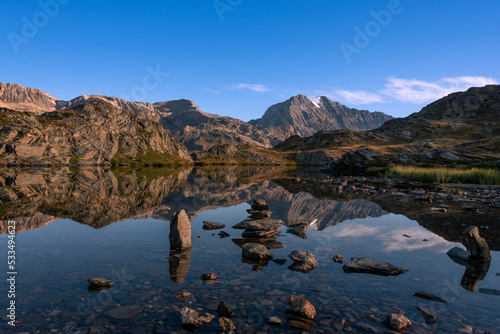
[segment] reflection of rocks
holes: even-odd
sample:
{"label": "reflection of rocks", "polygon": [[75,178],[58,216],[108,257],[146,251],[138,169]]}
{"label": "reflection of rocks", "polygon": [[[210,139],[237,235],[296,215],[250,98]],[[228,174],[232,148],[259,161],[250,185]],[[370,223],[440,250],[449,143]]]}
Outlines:
{"label": "reflection of rocks", "polygon": [[242,237],[245,238],[267,238],[272,237],[276,235],[280,234],[280,231],[273,230],[265,231],[260,231],[246,230],[242,233]]}
{"label": "reflection of rocks", "polygon": [[465,289],[474,292],[477,290],[477,285],[479,281],[483,280],[486,276],[488,272],[490,265],[490,261],[483,261],[479,262],[469,262],[461,281],[461,286]]}
{"label": "reflection of rocks", "polygon": [[268,231],[275,230],[284,224],[283,221],[274,219],[256,220],[247,219],[233,226],[234,229],[242,229],[256,231]]}
{"label": "reflection of rocks", "polygon": [[306,225],[308,224],[299,224],[297,225],[291,226],[288,230],[287,228],[287,232],[295,235],[298,236],[303,239],[307,239],[306,232],[308,226]]}
{"label": "reflection of rocks", "polygon": [[[161,203],[162,199],[184,182],[189,174],[190,169],[142,169],[135,171],[118,169],[114,171],[99,168],[89,169],[82,169],[75,173],[70,172],[66,167],[58,170],[44,170],[30,171],[10,169],[5,169],[0,172],[0,179],[5,180],[0,187],[0,218],[8,220],[17,217],[21,217],[18,231],[33,229],[42,226],[56,218],[70,218],[78,222],[89,225],[95,228],[100,228],[117,221],[150,213]],[[4,232],[7,221],[0,221],[0,232]],[[1,194],[12,194],[8,198]]]}
{"label": "reflection of rocks", "polygon": [[168,259],[169,263],[169,274],[172,282],[182,284],[186,277],[190,268],[191,258],[191,248],[181,252],[171,252]]}
{"label": "reflection of rocks", "polygon": [[36,212],[33,216],[27,217],[10,217],[10,219],[4,220],[0,220],[0,234],[7,234],[8,220],[14,220],[16,223],[16,232],[18,232],[37,229],[42,227],[57,219],[53,216],[44,214],[40,212]]}
{"label": "reflection of rocks", "polygon": [[278,249],[283,248],[283,244],[280,242],[275,239],[277,238],[250,238],[240,239],[236,238],[231,240],[237,245],[241,247],[246,244],[251,243],[256,243],[260,244],[264,246],[268,249]]}
{"label": "reflection of rocks", "polygon": [[452,248],[447,254],[454,262],[466,267],[466,269],[461,281],[461,286],[465,289],[474,292],[477,290],[477,284],[486,277],[490,266],[491,256],[489,248],[484,238],[479,236],[478,227],[472,226],[463,231],[463,242],[467,248],[467,251],[457,247]]}
{"label": "reflection of rocks", "polygon": [[386,262],[374,260],[366,257],[353,257],[350,262],[344,265],[343,268],[344,272],[349,273],[364,273],[376,275],[387,276],[396,276],[400,274],[405,273],[404,269],[397,267]]}

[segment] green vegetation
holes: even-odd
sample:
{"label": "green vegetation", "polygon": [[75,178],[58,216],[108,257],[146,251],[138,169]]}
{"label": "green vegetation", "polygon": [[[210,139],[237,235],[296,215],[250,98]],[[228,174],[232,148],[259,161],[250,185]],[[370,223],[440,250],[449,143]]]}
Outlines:
{"label": "green vegetation", "polygon": [[144,135],[148,137],[149,138],[150,138],[152,137],[152,133],[143,129],[139,129],[138,131],[139,133]]}
{"label": "green vegetation", "polygon": [[386,176],[401,177],[423,182],[430,182],[449,183],[458,182],[475,184],[500,185],[500,170],[492,169],[471,168],[469,169],[445,168],[426,168],[416,167],[394,166],[389,166],[386,172]]}
{"label": "green vegetation", "polygon": [[70,164],[75,165],[79,163],[79,158],[75,157],[71,157],[69,160],[69,162]]}
{"label": "green vegetation", "polygon": [[126,164],[134,166],[147,166],[160,167],[165,166],[180,165],[185,163],[185,161],[179,158],[177,154],[162,153],[157,151],[149,150],[145,152],[138,150],[136,157],[124,156],[119,150],[111,160],[111,164],[117,166],[121,164]]}

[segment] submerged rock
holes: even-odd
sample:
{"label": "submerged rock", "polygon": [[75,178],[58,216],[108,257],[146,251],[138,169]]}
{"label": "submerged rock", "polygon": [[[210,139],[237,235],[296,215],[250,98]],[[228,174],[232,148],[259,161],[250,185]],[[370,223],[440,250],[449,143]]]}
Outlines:
{"label": "submerged rock", "polygon": [[225,317],[220,317],[218,321],[219,326],[221,330],[221,332],[225,332],[234,331],[236,330],[236,327],[234,323],[229,319]]}
{"label": "submerged rock", "polygon": [[218,234],[220,238],[225,238],[230,237],[230,233],[229,235],[228,233],[224,231],[220,231]]}
{"label": "submerged rock", "polygon": [[199,327],[207,324],[211,322],[215,317],[214,315],[207,313],[200,315],[198,311],[187,307],[183,307],[179,313],[179,315],[181,318],[181,323],[182,327],[188,330],[194,330]]}
{"label": "submerged rock", "polygon": [[216,280],[218,277],[218,275],[214,273],[206,273],[201,275],[201,279],[205,281],[210,280]]}
{"label": "submerged rock", "polygon": [[310,302],[303,298],[291,294],[287,300],[287,307],[286,311],[287,315],[295,316],[300,318],[313,320],[316,315],[316,311],[314,307]]}
{"label": "submerged rock", "polygon": [[217,312],[220,318],[221,317],[231,318],[235,315],[230,308],[224,301],[220,301],[219,306],[218,304]]}
{"label": "submerged rock", "polygon": [[171,250],[182,251],[191,248],[191,224],[187,215],[185,211],[181,210],[182,211],[175,212],[172,216],[170,224],[170,231],[169,235],[170,247]]}
{"label": "submerged rock", "polygon": [[289,268],[294,271],[298,271],[308,273],[318,267],[318,264],[316,256],[310,252],[306,251],[294,251],[288,255],[294,262]]}
{"label": "submerged rock", "polygon": [[458,263],[462,265],[467,265],[470,259],[471,255],[471,253],[458,247],[454,247],[447,252],[447,254],[453,261]]}
{"label": "submerged rock", "polygon": [[266,319],[268,324],[272,326],[281,326],[282,324],[282,320],[277,316],[270,316]]}
{"label": "submerged rock", "polygon": [[273,219],[259,220],[255,220],[247,219],[233,226],[234,229],[242,229],[247,230],[264,231],[275,230],[284,224],[285,223],[281,220]]}
{"label": "submerged rock", "polygon": [[101,278],[91,278],[87,279],[87,280],[89,284],[90,284],[88,288],[89,291],[98,291],[104,289],[110,288],[110,287],[114,286],[115,283],[107,279]]}
{"label": "submerged rock", "polygon": [[491,255],[489,247],[484,238],[480,237],[478,228],[475,226],[471,226],[465,230],[462,234],[464,244],[471,255],[471,260],[491,260]]}
{"label": "submerged rock", "polygon": [[126,306],[121,306],[107,312],[106,315],[107,315],[115,319],[131,319],[135,317],[139,314],[144,310],[144,306],[138,305],[124,305]]}
{"label": "submerged rock", "polygon": [[500,290],[493,289],[481,288],[478,291],[483,294],[490,295],[496,295],[500,296]]}
{"label": "submerged rock", "polygon": [[384,325],[390,329],[400,331],[404,330],[408,328],[412,325],[410,320],[405,316],[402,314],[389,314],[383,322]]}
{"label": "submerged rock", "polygon": [[405,273],[404,269],[397,267],[386,262],[381,261],[373,260],[367,257],[353,257],[350,262],[344,265],[343,268],[344,272],[349,273],[365,273],[377,275],[388,276],[396,276]]}
{"label": "submerged rock", "polygon": [[203,229],[206,230],[214,230],[221,229],[226,227],[226,225],[222,223],[216,222],[203,221],[204,224]]}
{"label": "submerged rock", "polygon": [[419,306],[418,309],[421,313],[421,314],[425,319],[426,323],[435,323],[436,321],[436,316],[424,308]]}
{"label": "submerged rock", "polygon": [[424,291],[420,291],[416,293],[415,292],[414,296],[420,298],[433,301],[444,303],[447,303],[447,301],[435,295],[428,293]]}
{"label": "submerged rock", "polygon": [[247,259],[260,260],[269,260],[273,258],[274,257],[264,245],[253,243],[249,243],[241,246],[242,250],[242,257]]}

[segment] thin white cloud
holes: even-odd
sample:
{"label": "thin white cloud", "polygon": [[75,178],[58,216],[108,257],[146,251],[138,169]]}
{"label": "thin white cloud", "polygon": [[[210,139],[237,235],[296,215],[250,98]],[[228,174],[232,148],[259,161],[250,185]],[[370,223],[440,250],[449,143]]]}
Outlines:
{"label": "thin white cloud", "polygon": [[242,90],[247,89],[254,92],[259,92],[261,93],[270,91],[271,89],[261,84],[251,84],[239,83],[232,86],[231,89]]}
{"label": "thin white cloud", "polygon": [[342,100],[343,102],[357,104],[361,104],[380,103],[385,102],[385,98],[379,94],[361,90],[354,91],[342,90],[337,90],[334,92],[334,96]]}
{"label": "thin white cloud", "polygon": [[200,88],[203,90],[213,94],[219,94],[222,92],[220,91],[208,88]]}
{"label": "thin white cloud", "polygon": [[391,103],[395,101],[418,104],[437,100],[453,92],[464,91],[472,87],[481,87],[490,84],[499,84],[498,80],[492,78],[480,76],[464,76],[444,78],[437,81],[432,82],[415,79],[405,79],[392,76],[387,78],[387,82],[384,88],[376,92],[360,90],[351,91],[347,90],[335,90],[330,96],[343,102],[360,105],[374,103]]}
{"label": "thin white cloud", "polygon": [[381,91],[381,93],[399,101],[406,103],[421,103],[433,101],[441,98],[451,93],[466,90],[471,87],[480,87],[489,84],[495,84],[499,83],[496,79],[478,76],[467,76],[448,78],[442,78],[441,80],[434,82],[429,82],[416,79],[403,79],[392,76],[387,79],[388,81],[386,88]]}

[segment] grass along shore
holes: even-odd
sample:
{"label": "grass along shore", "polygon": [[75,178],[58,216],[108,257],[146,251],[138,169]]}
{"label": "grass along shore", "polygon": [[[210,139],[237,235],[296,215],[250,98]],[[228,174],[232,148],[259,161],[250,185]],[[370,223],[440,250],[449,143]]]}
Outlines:
{"label": "grass along shore", "polygon": [[386,172],[386,176],[412,179],[412,180],[424,182],[452,183],[457,182],[473,184],[498,185],[500,184],[500,170],[496,169],[490,169],[474,168],[468,169],[446,168],[427,168],[417,167],[395,166],[389,166]]}

